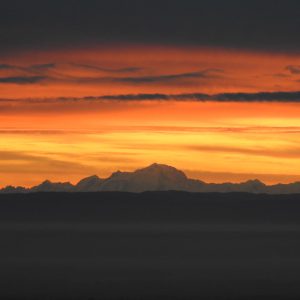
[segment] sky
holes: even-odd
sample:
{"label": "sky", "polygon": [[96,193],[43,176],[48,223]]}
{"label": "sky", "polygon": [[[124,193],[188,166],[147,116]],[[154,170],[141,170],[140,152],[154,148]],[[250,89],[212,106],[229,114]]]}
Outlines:
{"label": "sky", "polygon": [[257,178],[269,184],[300,181],[300,1],[281,1],[188,0],[102,1],[30,1],[8,1],[0,5],[0,186],[13,185],[33,186],[44,180],[76,182],[83,177],[95,174],[105,178],[117,170],[130,171],[156,162],[171,165],[184,171],[188,176],[210,182],[239,182]]}

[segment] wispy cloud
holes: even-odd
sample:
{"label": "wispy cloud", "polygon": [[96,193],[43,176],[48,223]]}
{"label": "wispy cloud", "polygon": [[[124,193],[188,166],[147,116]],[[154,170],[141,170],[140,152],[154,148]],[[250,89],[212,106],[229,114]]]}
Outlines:
{"label": "wispy cloud", "polygon": [[[67,83],[84,84],[93,84],[110,83],[142,85],[149,84],[178,84],[182,82],[186,84],[191,81],[193,82],[196,79],[215,79],[220,77],[223,70],[219,69],[207,69],[205,70],[200,70],[192,72],[179,73],[173,74],[151,75],[122,76],[118,75],[110,76],[87,76],[81,77],[71,76],[60,78],[53,76],[48,80],[55,81],[59,81]],[[105,69],[105,72],[109,72],[124,73],[129,72],[127,68],[123,69],[111,69],[109,70]],[[99,67],[90,66],[89,68],[100,70]],[[133,71],[130,67],[131,73]],[[137,72],[136,68],[134,71]],[[104,70],[101,68],[102,72]]]}
{"label": "wispy cloud", "polygon": [[41,76],[18,76],[14,77],[0,77],[0,83],[9,84],[31,84],[38,83],[42,81],[47,79],[47,77]]}
{"label": "wispy cloud", "polygon": [[36,70],[46,70],[55,68],[58,65],[54,63],[47,63],[45,64],[35,64],[28,67],[27,69]]}
{"label": "wispy cloud", "polygon": [[132,73],[137,72],[143,70],[143,68],[139,67],[134,67],[116,68],[111,68],[103,67],[95,65],[86,64],[76,63],[72,63],[69,65],[76,67],[92,70],[104,72],[113,73]]}
{"label": "wispy cloud", "polygon": [[201,70],[193,72],[180,73],[174,74],[159,75],[151,76],[130,77],[122,78],[117,78],[116,81],[134,83],[150,83],[165,82],[181,80],[187,79],[202,78],[209,78],[216,77],[218,73],[220,73],[224,71],[220,69],[208,69],[206,70]]}
{"label": "wispy cloud", "polygon": [[134,94],[112,95],[102,96],[96,99],[114,100],[135,101],[155,100],[166,101],[199,101],[203,102],[206,101],[229,102],[300,102],[300,91],[286,92],[279,91],[277,92],[270,92],[248,93],[226,93],[212,94],[198,93],[176,94]]}
{"label": "wispy cloud", "polygon": [[291,159],[300,159],[300,148],[296,147],[283,149],[259,148],[245,148],[232,146],[214,145],[191,145],[191,146],[184,147],[188,149],[201,152],[205,152],[214,153],[219,152],[229,154],[238,154],[247,156],[251,155],[260,156],[271,157]]}
{"label": "wispy cloud", "polygon": [[[26,66],[22,66],[7,64],[0,64],[0,71],[7,71],[5,70],[15,71],[16,74],[20,74],[20,70],[23,74],[38,75],[40,75],[47,74],[45,73],[51,69],[57,68],[55,63],[47,63],[45,64],[37,64]],[[18,75],[14,76],[17,77],[17,76]]]}
{"label": "wispy cloud", "polygon": [[0,64],[0,70],[11,70],[16,68],[17,67],[12,65],[6,64]]}
{"label": "wispy cloud", "polygon": [[292,74],[300,74],[300,65],[290,65],[285,68]]}
{"label": "wispy cloud", "polygon": [[[288,103],[291,102],[300,103],[300,91],[286,92],[279,91],[277,92],[241,93],[220,93],[216,94],[196,93],[171,94],[155,93],[128,94],[106,95],[96,96],[74,97],[43,98],[6,99],[4,98],[0,99],[0,104],[11,103],[29,103],[35,104],[52,103],[85,102],[108,101],[185,101],[206,102],[210,101],[217,102],[284,102]],[[3,80],[12,83],[16,82],[25,84],[25,83],[33,81],[39,82],[45,80],[45,77],[35,76],[37,77],[18,77],[0,78],[0,82]]]}
{"label": "wispy cloud", "polygon": [[[0,78],[0,83],[33,84],[41,80],[42,76],[44,81],[55,82],[81,84],[111,83],[128,84],[167,84],[184,82],[185,83],[192,80],[199,79],[204,79],[219,78],[224,70],[220,69],[209,69],[178,73],[151,75],[145,75],[135,74],[135,76],[128,76],[128,73],[137,73],[144,69],[140,67],[128,66],[130,67],[114,68],[104,67],[96,65],[76,63],[69,63],[59,64],[50,62],[52,63],[38,64],[26,66],[21,66],[6,64],[0,64],[0,70],[6,70],[15,71],[15,74],[6,77]],[[79,68],[88,71],[97,71],[101,73],[108,73],[108,74],[100,76],[94,73],[94,72],[81,77],[80,76],[72,75],[72,70],[74,71]],[[66,65],[69,69],[67,73],[63,70]],[[22,76],[20,76],[20,71],[22,72]],[[30,77],[23,76],[25,75],[30,76]]]}
{"label": "wispy cloud", "polygon": [[133,66],[118,68],[103,67],[98,65],[89,64],[75,63],[67,63],[69,62],[64,63],[46,62],[46,63],[23,66],[8,64],[0,64],[0,70],[20,70],[30,72],[38,72],[45,71],[45,72],[51,69],[55,69],[66,66],[70,68],[76,68],[87,69],[87,70],[103,72],[110,73],[134,73],[143,70],[143,68],[141,67],[137,67]]}

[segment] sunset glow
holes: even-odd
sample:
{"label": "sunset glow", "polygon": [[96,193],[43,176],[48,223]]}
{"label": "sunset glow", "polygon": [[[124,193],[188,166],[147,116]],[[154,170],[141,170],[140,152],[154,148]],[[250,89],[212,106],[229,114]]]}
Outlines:
{"label": "sunset glow", "polygon": [[[131,45],[119,47],[113,46],[93,49],[61,50],[6,55],[1,62],[0,142],[0,186],[14,183],[27,186],[36,184],[46,178],[56,181],[77,181],[84,176],[95,174],[105,177],[117,169],[132,170],[156,162],[166,163],[182,169],[191,177],[210,182],[239,181],[257,178],[269,183],[298,181],[300,177],[300,105],[285,99],[246,101],[240,99],[227,102],[198,100],[191,97],[196,93],[212,94],[239,93],[253,94],[262,92],[273,93],[298,91],[300,76],[290,67],[300,62],[300,56],[258,52],[234,51],[210,48],[143,47]],[[172,95],[192,94],[182,101],[172,99]],[[105,99],[106,96],[118,96],[115,100]],[[137,99],[125,98],[129,95],[136,95]],[[170,97],[166,100],[163,95]]]}
{"label": "sunset glow", "polygon": [[202,93],[209,94],[227,93],[290,92],[297,90],[299,77],[288,66],[300,61],[299,57],[261,53],[239,52],[201,48],[182,48],[123,46],[123,48],[103,48],[87,50],[24,53],[5,58],[1,71],[1,78],[42,77],[40,81],[27,83],[21,82],[1,82],[0,125],[0,140],[1,156],[0,166],[1,186],[10,184],[33,185],[46,178],[57,181],[71,180],[75,182],[84,176],[94,174],[106,176],[117,169],[132,170],[156,161],[172,165],[184,170],[189,176],[212,182],[237,181],[258,178],[268,183],[300,181],[299,167],[300,163],[300,105],[295,103],[272,102],[204,102],[193,99],[182,101],[149,99],[131,100],[106,100],[85,98],[113,95],[159,94],[168,95]]}

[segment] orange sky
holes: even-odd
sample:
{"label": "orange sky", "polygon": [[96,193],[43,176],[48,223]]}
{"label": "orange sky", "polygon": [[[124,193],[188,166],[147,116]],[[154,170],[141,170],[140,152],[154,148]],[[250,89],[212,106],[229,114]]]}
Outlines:
{"label": "orange sky", "polygon": [[[68,96],[77,97],[95,95],[139,93],[176,93],[200,91],[204,93],[235,92],[279,91],[299,90],[299,77],[289,71],[287,66],[300,65],[300,56],[278,54],[241,52],[216,49],[191,48],[134,47],[125,46],[119,47],[46,52],[32,53],[25,53],[17,56],[7,57],[0,63],[21,67],[17,69],[6,69],[0,68],[0,77],[35,76],[44,76],[48,78],[36,84],[1,84],[1,98],[54,97]],[[196,72],[207,71],[207,77],[190,78],[175,80],[164,80],[152,82],[142,82],[118,81],[118,79],[135,78],[154,76],[175,75]],[[55,68],[36,69],[30,73],[23,69],[32,65],[50,64],[56,63]],[[135,71],[130,71],[129,68],[139,68]],[[99,68],[86,68],[82,66],[91,66]],[[117,73],[113,70],[122,70]]]}
{"label": "orange sky", "polygon": [[[291,55],[229,51],[219,49],[124,46],[76,50],[30,53],[4,58],[0,63],[0,87],[1,91],[0,114],[0,187],[9,184],[32,186],[47,178],[56,181],[76,181],[85,176],[95,174],[106,176],[117,169],[130,170],[156,162],[169,164],[184,170],[189,176],[212,182],[237,181],[258,178],[268,183],[300,181],[300,105],[296,103],[270,102],[243,103],[238,102],[222,103],[218,102],[170,101],[132,101],[68,99],[59,99],[59,97],[76,97],[136,94],[163,94],[244,92],[246,93],[288,91],[298,91],[300,76],[289,67],[300,65],[300,56]],[[30,76],[34,82],[25,82]]]}

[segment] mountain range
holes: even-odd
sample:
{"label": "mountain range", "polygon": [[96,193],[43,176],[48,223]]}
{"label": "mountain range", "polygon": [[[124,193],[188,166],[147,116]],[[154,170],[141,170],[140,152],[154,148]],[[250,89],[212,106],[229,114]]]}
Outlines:
{"label": "mountain range", "polygon": [[300,193],[300,182],[285,184],[267,185],[258,180],[251,180],[240,183],[206,183],[200,180],[192,179],[188,178],[185,173],[171,166],[155,163],[147,167],[131,172],[123,172],[119,171],[115,172],[108,178],[100,178],[96,175],[91,176],[83,179],[74,185],[68,182],[52,182],[47,180],[36,186],[29,188],[9,186],[1,189],[0,193],[18,193],[41,192],[93,192],[108,191],[131,192],[138,193],[148,191],[172,191],[203,192],[218,192],[222,193],[233,192],[261,193],[274,194],[285,194]]}

